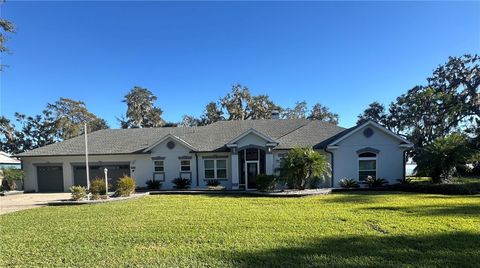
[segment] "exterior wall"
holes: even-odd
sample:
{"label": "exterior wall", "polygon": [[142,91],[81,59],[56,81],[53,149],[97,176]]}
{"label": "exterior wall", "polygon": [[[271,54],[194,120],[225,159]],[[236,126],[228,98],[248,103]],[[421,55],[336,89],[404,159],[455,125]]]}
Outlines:
{"label": "exterior wall", "polygon": [[[27,157],[23,159],[23,169],[25,172],[24,186],[26,191],[38,191],[37,174],[37,166],[46,165],[62,165],[63,169],[63,177],[64,191],[67,192],[74,182],[73,164],[85,163],[85,156],[52,156],[50,157]],[[137,182],[138,186],[144,186],[147,180],[151,179],[152,164],[149,155],[138,155],[104,155],[100,156],[96,155],[89,155],[89,163],[91,164],[101,162],[129,162],[131,167],[131,175]]]}
{"label": "exterior wall", "polygon": [[[190,177],[192,180],[192,187],[196,186],[195,185],[196,173],[196,167],[195,154],[190,153],[190,149],[186,147],[178,142],[172,139],[167,139],[152,149],[148,161],[149,161],[147,169],[149,173],[149,178],[146,180],[153,179],[154,168],[153,161],[150,157],[164,157],[164,168],[165,180],[162,184],[162,189],[173,189],[174,183],[173,185],[172,180],[181,176],[181,167],[180,165],[181,159],[178,158],[187,156],[192,158],[187,160],[190,160]],[[166,144],[171,141],[175,142],[175,146],[173,149],[169,149]]]}
{"label": "exterior wall", "polygon": [[[381,151],[377,154],[377,177],[386,179],[391,183],[395,183],[397,179],[402,178],[404,171],[403,159],[404,157],[404,149],[399,147],[400,141],[392,136],[380,130],[374,126],[365,126],[338,144],[338,148],[330,150],[334,153],[334,187],[339,187],[339,182],[341,179],[346,177],[354,179],[358,179],[358,157],[357,150],[358,150],[368,147]],[[372,136],[368,138],[363,135],[363,130],[368,127],[370,127],[374,132]]]}
{"label": "exterior wall", "polygon": [[219,180],[222,186],[225,186],[227,190],[232,188],[232,172],[234,172],[232,169],[232,158],[229,152],[224,153],[199,153],[198,158],[199,166],[198,187],[196,186],[196,182],[194,179],[192,182],[192,187],[203,188],[207,188],[204,169],[204,159],[227,159],[226,167],[227,165],[227,180]]}

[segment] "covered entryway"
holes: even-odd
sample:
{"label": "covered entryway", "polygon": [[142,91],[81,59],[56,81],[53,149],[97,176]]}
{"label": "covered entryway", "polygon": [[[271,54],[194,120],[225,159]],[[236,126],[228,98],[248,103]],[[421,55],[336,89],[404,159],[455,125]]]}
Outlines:
{"label": "covered entryway", "polygon": [[37,166],[37,174],[38,192],[64,192],[63,173],[63,168],[61,165],[57,166]]}
{"label": "covered entryway", "polygon": [[[89,170],[90,180],[99,179],[104,179],[104,169],[107,168],[108,170],[108,179],[109,185],[116,185],[118,179],[126,175],[130,177],[130,165],[128,162],[126,163],[93,164],[89,165]],[[74,185],[87,186],[86,177],[86,170],[85,165],[73,165],[74,173]]]}
{"label": "covered entryway", "polygon": [[240,188],[251,190],[257,188],[256,178],[258,174],[265,174],[266,170],[265,165],[265,149],[258,147],[253,147],[247,148],[239,151],[239,168]]}

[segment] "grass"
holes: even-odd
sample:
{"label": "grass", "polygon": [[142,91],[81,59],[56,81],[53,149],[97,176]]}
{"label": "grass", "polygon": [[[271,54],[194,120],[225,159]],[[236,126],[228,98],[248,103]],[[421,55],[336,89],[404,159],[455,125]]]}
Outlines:
{"label": "grass", "polygon": [[225,196],[199,196],[177,195],[152,196],[130,201],[80,206],[39,208],[0,216],[0,267],[11,266],[38,267],[95,267],[187,267],[305,267],[326,266],[349,267],[364,266],[387,267],[411,266],[422,267],[477,267],[480,262],[480,195],[470,196],[450,196],[422,194],[361,192],[357,193],[344,193],[304,198],[272,198]]}

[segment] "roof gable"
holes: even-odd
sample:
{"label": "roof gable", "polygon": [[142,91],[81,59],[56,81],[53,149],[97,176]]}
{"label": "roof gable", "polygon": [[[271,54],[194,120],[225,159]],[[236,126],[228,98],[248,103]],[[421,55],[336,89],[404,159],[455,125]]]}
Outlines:
{"label": "roof gable", "polygon": [[268,136],[252,128],[249,129],[227,143],[227,146],[232,144],[236,143],[247,136],[251,134],[255,135],[263,139],[269,143],[273,143],[277,144],[277,142],[275,140]]}

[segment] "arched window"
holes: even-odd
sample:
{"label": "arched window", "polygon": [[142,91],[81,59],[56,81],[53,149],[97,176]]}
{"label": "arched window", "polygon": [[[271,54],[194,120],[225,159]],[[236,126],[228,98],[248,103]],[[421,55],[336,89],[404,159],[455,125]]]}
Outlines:
{"label": "arched window", "polygon": [[358,165],[358,176],[359,180],[364,180],[369,176],[373,177],[377,177],[377,154],[373,152],[363,152],[358,155],[358,160],[359,164]]}

